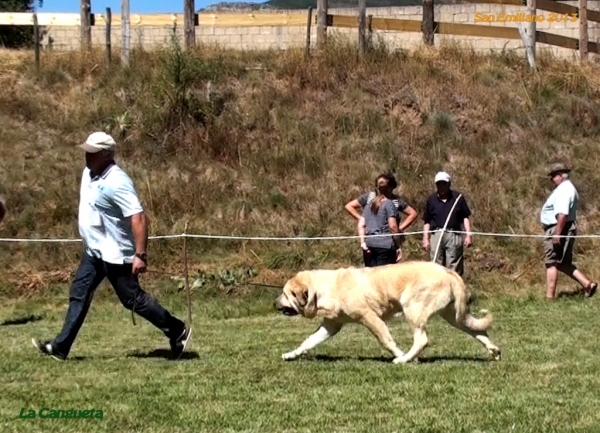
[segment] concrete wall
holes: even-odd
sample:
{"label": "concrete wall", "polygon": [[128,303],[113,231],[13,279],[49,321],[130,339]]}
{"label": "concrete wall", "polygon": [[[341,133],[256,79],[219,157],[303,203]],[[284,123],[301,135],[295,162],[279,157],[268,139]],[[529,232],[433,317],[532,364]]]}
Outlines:
{"label": "concrete wall", "polygon": [[[202,17],[196,31],[196,40],[205,43],[215,43],[226,48],[250,50],[255,49],[284,49],[304,46],[306,38],[306,26],[219,27],[202,23]],[[435,20],[440,22],[470,23],[484,26],[489,25],[509,27],[518,27],[516,22],[475,23],[476,13],[490,14],[528,12],[525,6],[486,4],[470,4],[442,5],[435,6]],[[524,51],[521,40],[509,40],[463,36],[435,35],[436,46],[444,39],[458,41],[479,51],[506,49]],[[131,46],[142,46],[146,49],[151,49],[167,42],[173,33],[173,26],[157,27],[131,25]],[[78,47],[80,38],[78,27],[50,27],[43,43],[55,49],[73,49]],[[549,22],[552,13],[538,10],[538,16],[544,16],[546,21],[537,23],[537,30],[575,38],[579,38],[579,19],[575,22]],[[422,33],[375,31],[374,38],[380,36],[390,47],[414,49],[422,42]],[[417,20],[422,20],[422,7],[418,6],[402,7],[368,8],[367,13],[377,17]],[[578,55],[576,51],[537,43],[538,51],[547,50],[560,57],[571,58]],[[104,46],[106,28],[102,26],[94,26],[92,30],[93,43],[98,46]],[[600,24],[589,21],[588,26],[589,41],[598,42],[600,34]],[[345,34],[356,39],[357,29],[328,28],[328,34]],[[121,32],[119,27],[112,27],[112,46],[117,49],[121,44]],[[357,16],[357,9],[329,9],[329,14]],[[588,4],[588,10],[599,10],[600,1],[590,0]],[[307,15],[305,10],[291,10],[280,13]],[[311,40],[313,45],[316,41],[316,26],[313,23]],[[183,41],[183,28],[177,28],[177,36]],[[565,3],[577,6],[577,2],[567,1]],[[260,15],[261,11],[254,11],[254,15]]]}

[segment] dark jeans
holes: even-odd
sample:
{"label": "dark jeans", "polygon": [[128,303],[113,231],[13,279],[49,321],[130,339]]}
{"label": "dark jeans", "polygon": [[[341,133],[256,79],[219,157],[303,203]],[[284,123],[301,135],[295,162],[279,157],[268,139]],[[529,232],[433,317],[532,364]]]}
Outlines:
{"label": "dark jeans", "polygon": [[363,250],[363,255],[364,263],[366,267],[372,267],[379,266],[396,263],[396,248],[387,249],[389,248],[375,248],[369,247],[370,253],[368,253]]}
{"label": "dark jeans", "polygon": [[132,274],[132,264],[113,265],[92,257],[84,252],[70,289],[69,304],[64,325],[61,332],[52,343],[54,350],[65,356],[69,353],[88,312],[95,290],[105,278],[109,280],[119,299],[125,308],[132,310],[136,296],[135,313],[147,320],[162,331],[168,339],[177,339],[185,329],[185,323],[174,317],[155,300],[142,290],[139,284],[138,277]]}

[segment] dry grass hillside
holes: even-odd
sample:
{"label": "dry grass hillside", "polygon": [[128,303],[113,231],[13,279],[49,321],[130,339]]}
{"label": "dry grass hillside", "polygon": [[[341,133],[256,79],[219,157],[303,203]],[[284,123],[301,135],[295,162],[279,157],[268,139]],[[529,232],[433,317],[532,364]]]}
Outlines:
{"label": "dry grass hillside", "polygon": [[[31,53],[0,53],[0,182],[10,212],[0,228],[0,237],[77,238],[76,214],[83,155],[75,146],[94,130],[107,129],[119,139],[119,161],[134,179],[151,218],[151,235],[181,233],[189,219],[189,233],[262,236],[316,236],[355,235],[355,224],[342,205],[370,188],[377,173],[391,168],[398,175],[400,194],[419,211],[433,188],[434,172],[443,169],[454,175],[454,187],[465,194],[473,210],[474,231],[539,234],[538,211],[551,187],[544,170],[554,160],[564,160],[574,166],[574,181],[581,193],[580,233],[593,234],[600,221],[599,202],[594,190],[599,180],[600,103],[598,70],[540,57],[538,73],[530,72],[524,59],[511,53],[483,56],[449,46],[435,52],[393,53],[378,45],[366,59],[358,59],[353,47],[335,40],[324,52],[305,61],[302,51],[235,53],[204,47],[185,53],[170,46],[159,52],[134,52],[130,71],[106,70],[102,51],[82,58],[79,53],[43,53],[43,70],[36,74]],[[362,265],[358,240],[296,242],[188,240],[192,277],[202,268],[201,281],[229,287],[250,280],[277,284],[296,270],[312,267]],[[476,236],[467,256],[468,281],[473,290],[483,292],[540,293],[543,276],[541,240]],[[70,279],[80,253],[80,244],[0,244],[0,278],[7,293],[33,293]],[[157,281],[182,272],[182,239],[150,242],[151,271],[143,281]],[[577,262],[596,278],[599,242],[585,238],[577,242]],[[410,236],[405,258],[428,258],[420,248],[421,236]],[[563,291],[576,287],[562,279]],[[410,230],[422,230],[421,219]]]}

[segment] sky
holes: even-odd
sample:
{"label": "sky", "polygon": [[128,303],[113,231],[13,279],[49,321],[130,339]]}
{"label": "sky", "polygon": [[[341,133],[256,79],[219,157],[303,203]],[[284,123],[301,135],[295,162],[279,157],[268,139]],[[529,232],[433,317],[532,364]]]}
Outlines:
{"label": "sky", "polygon": [[[183,13],[183,0],[130,0],[130,13],[135,14],[164,13]],[[38,12],[75,13],[79,13],[80,0],[43,0],[43,8],[36,8]],[[121,0],[91,0],[92,9],[92,13],[105,13],[107,7],[111,8],[112,13],[120,14],[121,6]],[[218,3],[222,1],[230,2],[226,0],[195,0],[195,6],[196,10],[200,9],[209,5]],[[260,3],[264,1],[258,0],[248,0],[253,2]]]}

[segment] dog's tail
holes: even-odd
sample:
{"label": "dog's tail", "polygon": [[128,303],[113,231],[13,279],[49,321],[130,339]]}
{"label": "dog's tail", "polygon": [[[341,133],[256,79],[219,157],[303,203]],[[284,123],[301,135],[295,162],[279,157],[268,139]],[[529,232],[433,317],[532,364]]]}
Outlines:
{"label": "dog's tail", "polygon": [[484,318],[476,318],[469,314],[469,310],[466,287],[460,275],[450,269],[448,271],[452,278],[451,289],[454,299],[455,319],[458,324],[462,324],[473,331],[486,331],[491,327],[493,319],[492,315],[488,313]]}

